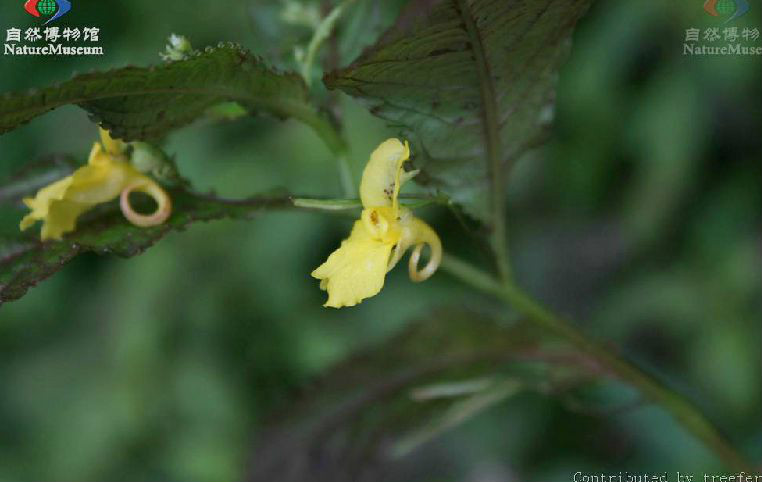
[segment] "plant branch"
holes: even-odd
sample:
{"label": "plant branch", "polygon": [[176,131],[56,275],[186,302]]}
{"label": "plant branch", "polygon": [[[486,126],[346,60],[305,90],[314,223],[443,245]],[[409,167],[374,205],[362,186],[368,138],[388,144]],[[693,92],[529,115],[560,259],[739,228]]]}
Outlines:
{"label": "plant branch", "polygon": [[[294,207],[315,210],[328,211],[330,212],[362,209],[362,204],[360,200],[356,198],[342,199],[329,199],[298,197],[293,197],[292,202]],[[448,205],[448,200],[441,197],[428,197],[400,196],[400,205],[410,209],[415,209],[434,204],[443,205]]]}
{"label": "plant branch", "polygon": [[[551,333],[563,339],[621,380],[637,389],[647,398],[659,404],[666,410],[690,433],[700,440],[729,468],[755,474],[755,469],[726,439],[710,421],[690,402],[626,360],[611,352],[576,328],[573,324],[550,311],[521,290],[513,282],[508,253],[505,220],[504,181],[496,144],[490,141],[489,128],[486,136],[492,181],[493,230],[491,240],[499,275],[498,279],[461,260],[445,254],[442,263],[442,269],[482,292],[491,294],[534,321]],[[348,209],[347,205],[306,205],[307,200],[294,200],[294,207],[329,210]],[[343,144],[342,138],[333,125],[320,117],[313,127],[333,130],[332,135],[320,135],[325,139],[338,139]],[[475,23],[468,14],[463,18],[467,29],[476,29]],[[483,86],[482,94],[489,97],[489,86]],[[462,9],[467,6],[463,0],[456,0]],[[489,116],[488,108],[484,115]]]}
{"label": "plant branch", "polygon": [[[552,312],[511,283],[505,283],[468,263],[445,253],[442,263],[442,269],[476,289],[492,295],[506,303],[551,333],[569,343],[600,367],[601,371],[606,372],[637,389],[647,398],[659,404],[666,410],[690,433],[700,440],[730,469],[755,473],[752,465],[735,449],[709,420],[690,402],[681,395],[670,389],[631,363],[606,348],[583,333],[571,323]],[[336,200],[325,200],[297,198],[292,200],[294,207],[330,211],[340,211],[359,208],[360,202],[354,199]],[[418,202],[441,204],[442,200],[432,198]]]}
{"label": "plant branch", "polygon": [[321,115],[315,110],[311,108],[302,108],[293,104],[287,111],[288,115],[300,121],[306,125],[312,128],[329,149],[333,155],[338,157],[347,155],[348,151],[348,146],[336,128],[325,116]]}
{"label": "plant branch", "polygon": [[710,421],[690,402],[629,362],[608,350],[582,332],[571,323],[550,311],[511,283],[501,283],[490,275],[461,260],[446,254],[443,259],[442,268],[460,280],[483,292],[492,294],[558,337],[563,339],[591,358],[618,378],[636,388],[646,397],[659,404],[666,410],[689,432],[704,443],[723,463],[734,470],[755,473],[755,469],[726,439]]}

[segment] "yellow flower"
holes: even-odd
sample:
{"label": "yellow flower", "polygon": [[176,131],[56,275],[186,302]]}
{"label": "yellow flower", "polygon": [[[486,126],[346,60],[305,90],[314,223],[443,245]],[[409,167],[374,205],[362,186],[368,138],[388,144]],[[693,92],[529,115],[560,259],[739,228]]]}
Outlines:
{"label": "yellow flower", "polygon": [[[26,230],[38,221],[42,221],[41,240],[61,239],[62,235],[75,229],[77,219],[81,214],[97,205],[120,197],[120,207],[126,218],[134,224],[142,227],[151,226],[163,223],[171,213],[171,201],[165,191],[152,179],[139,172],[129,164],[126,154],[126,144],[119,140],[112,139],[107,131],[100,129],[101,141],[94,144],[89,157],[88,164],[78,169],[71,175],[39,190],[34,198],[25,198],[24,202],[31,212],[20,221],[20,230]],[[157,209],[153,215],[143,215],[133,210],[129,201],[129,194],[135,191],[144,192],[152,197],[157,203]]]}
{"label": "yellow flower", "polygon": [[[364,299],[375,295],[382,289],[386,273],[392,269],[410,247],[415,246],[409,261],[409,273],[412,280],[417,282],[427,280],[436,270],[441,261],[442,251],[441,242],[433,229],[407,209],[399,206],[398,199],[401,185],[418,172],[403,172],[403,163],[409,159],[409,146],[396,139],[388,139],[373,152],[364,170],[360,188],[360,197],[364,208],[360,220],[355,222],[350,235],[324,263],[312,272],[312,276],[320,280],[320,288],[328,292],[328,299],[324,306],[337,308],[355,305]],[[423,269],[417,269],[424,245],[429,246],[431,252],[429,261]]]}

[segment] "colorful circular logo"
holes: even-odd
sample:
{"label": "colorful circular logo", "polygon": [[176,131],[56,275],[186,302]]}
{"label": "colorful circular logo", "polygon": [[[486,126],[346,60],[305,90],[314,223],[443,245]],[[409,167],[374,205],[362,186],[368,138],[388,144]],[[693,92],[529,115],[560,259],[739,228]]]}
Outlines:
{"label": "colorful circular logo", "polygon": [[38,12],[43,15],[49,16],[53,15],[56,11],[56,4],[55,0],[40,0],[37,6]]}
{"label": "colorful circular logo", "polygon": [[736,11],[736,4],[734,0],[719,0],[716,7],[717,12],[722,16],[726,16],[731,15]]}
{"label": "colorful circular logo", "polygon": [[727,18],[726,22],[729,22],[738,18],[744,15],[749,11],[750,7],[747,0],[706,0],[704,6],[704,10],[710,15],[717,17],[722,17]]}
{"label": "colorful circular logo", "polygon": [[47,20],[46,24],[58,19],[67,13],[71,10],[71,2],[68,0],[27,0],[24,4],[24,9],[31,15],[38,17],[44,16],[46,17],[52,17]]}

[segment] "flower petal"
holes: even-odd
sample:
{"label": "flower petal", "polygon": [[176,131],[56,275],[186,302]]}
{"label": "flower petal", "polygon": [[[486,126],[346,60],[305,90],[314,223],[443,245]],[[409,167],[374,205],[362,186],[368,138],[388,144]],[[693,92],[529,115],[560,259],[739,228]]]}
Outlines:
{"label": "flower petal", "polygon": [[[72,181],[72,176],[68,176],[45,187],[39,190],[34,198],[26,198],[22,201],[31,211],[24,219],[30,218],[36,220],[43,220],[47,215],[51,201],[63,199],[64,196]],[[22,221],[22,226],[26,223],[26,227],[21,228],[25,229],[34,222]]]}
{"label": "flower petal", "polygon": [[62,235],[75,229],[77,219],[81,214],[94,206],[93,204],[80,203],[63,199],[65,200],[55,200],[50,203],[48,214],[43,221],[41,233],[41,238],[43,241],[51,239],[60,240]]}
{"label": "flower petal", "polygon": [[93,148],[88,164],[76,170],[72,177],[72,183],[66,193],[66,198],[75,201],[83,203],[100,203],[107,202],[117,197],[125,185],[141,175],[127,163],[113,157],[101,148],[100,144],[96,143]]}
{"label": "flower petal", "polygon": [[349,238],[343,241],[340,247],[330,255],[324,263],[312,272],[312,276],[321,280],[320,287],[328,292],[329,297],[324,306],[338,308],[345,306],[353,306],[364,299],[375,295],[382,289],[393,244],[388,243],[374,239],[367,231],[362,221],[357,221]]}
{"label": "flower petal", "polygon": [[399,139],[391,138],[380,144],[371,154],[370,159],[363,172],[360,188],[360,195],[363,206],[367,208],[372,207],[393,206],[402,183],[410,177],[402,175],[402,164],[409,159],[409,147],[407,143],[403,144]]}
{"label": "flower petal", "polygon": [[106,152],[112,155],[119,155],[123,154],[127,146],[125,142],[119,139],[115,139],[111,137],[109,131],[99,126],[99,131],[103,147]]}

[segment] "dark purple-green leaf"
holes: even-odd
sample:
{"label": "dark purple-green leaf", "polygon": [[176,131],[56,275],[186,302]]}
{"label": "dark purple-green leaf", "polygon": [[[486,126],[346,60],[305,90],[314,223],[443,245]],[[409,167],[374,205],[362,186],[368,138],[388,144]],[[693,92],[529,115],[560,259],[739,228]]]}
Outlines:
{"label": "dark purple-green leaf", "polygon": [[341,90],[366,102],[372,113],[385,119],[413,142],[415,157],[414,166],[423,169],[416,181],[440,189],[478,219],[488,219],[490,178],[531,147],[540,143],[553,117],[555,86],[559,68],[567,52],[574,26],[592,0],[413,0],[403,12],[393,27],[347,68],[328,74],[324,80],[329,88]]}

